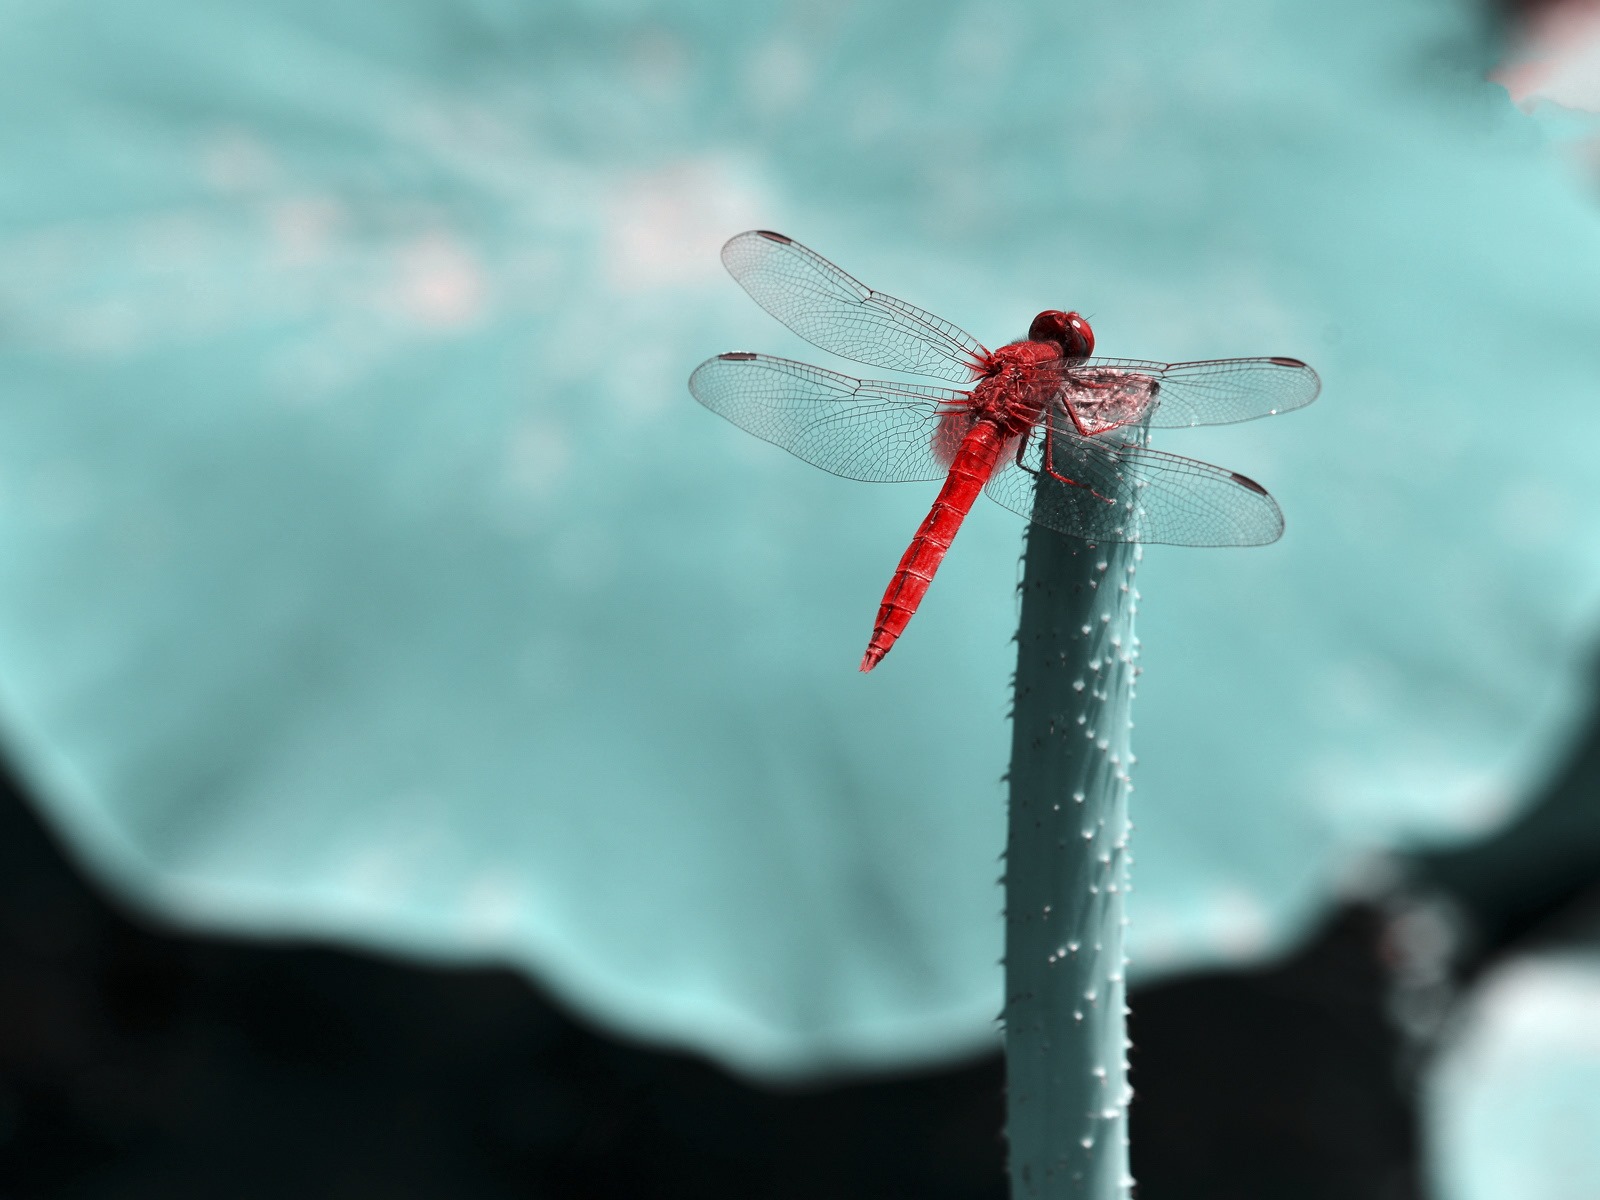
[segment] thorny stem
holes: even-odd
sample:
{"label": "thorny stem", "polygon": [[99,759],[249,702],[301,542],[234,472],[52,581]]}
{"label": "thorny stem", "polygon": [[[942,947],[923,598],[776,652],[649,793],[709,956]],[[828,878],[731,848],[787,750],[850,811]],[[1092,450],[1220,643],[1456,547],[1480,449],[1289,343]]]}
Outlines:
{"label": "thorny stem", "polygon": [[1130,721],[1137,644],[1133,636],[1135,547],[1124,543],[1096,547],[1032,525],[1026,546],[1015,692],[1006,871],[1005,1036],[1010,1180],[1012,1198],[1120,1200],[1129,1196],[1127,1052],[1123,900],[1128,888]]}

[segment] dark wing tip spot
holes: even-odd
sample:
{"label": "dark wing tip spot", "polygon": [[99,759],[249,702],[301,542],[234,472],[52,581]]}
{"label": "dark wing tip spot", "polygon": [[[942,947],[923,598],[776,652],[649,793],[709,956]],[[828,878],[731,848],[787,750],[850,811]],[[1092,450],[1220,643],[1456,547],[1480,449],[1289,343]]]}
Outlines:
{"label": "dark wing tip spot", "polygon": [[1230,472],[1232,479],[1241,485],[1259,494],[1264,496],[1268,494],[1265,488],[1255,481],[1243,475],[1236,472]]}
{"label": "dark wing tip spot", "polygon": [[759,236],[784,244],[792,244],[793,239],[777,232],[766,230],[757,230],[755,231]]}
{"label": "dark wing tip spot", "polygon": [[729,361],[749,361],[754,359],[758,356],[753,352],[727,352],[717,355],[718,359]]}
{"label": "dark wing tip spot", "polygon": [[1308,365],[1301,360],[1290,357],[1273,356],[1269,359],[1273,363],[1281,366],[1293,368],[1304,368]]}

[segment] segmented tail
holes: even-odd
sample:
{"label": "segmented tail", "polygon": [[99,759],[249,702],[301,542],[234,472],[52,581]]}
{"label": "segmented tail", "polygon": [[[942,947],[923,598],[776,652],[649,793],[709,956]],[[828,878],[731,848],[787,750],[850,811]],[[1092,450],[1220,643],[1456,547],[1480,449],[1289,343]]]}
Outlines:
{"label": "segmented tail", "polygon": [[949,472],[939,494],[903,556],[883,596],[872,635],[859,669],[869,673],[887,654],[914,615],[961,524],[995,468],[1006,442],[998,427],[985,419],[971,425],[952,460]]}

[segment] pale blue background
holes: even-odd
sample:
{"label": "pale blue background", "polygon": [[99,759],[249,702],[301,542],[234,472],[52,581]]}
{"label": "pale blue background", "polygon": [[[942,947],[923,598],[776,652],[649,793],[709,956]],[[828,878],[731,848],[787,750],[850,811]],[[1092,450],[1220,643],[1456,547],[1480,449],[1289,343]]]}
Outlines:
{"label": "pale blue background", "polygon": [[1323,372],[1324,398],[1303,414],[1160,441],[1262,479],[1288,513],[1287,538],[1266,551],[1149,551],[1141,570],[1134,956],[1146,974],[1279,948],[1385,849],[1489,830],[1534,792],[1581,714],[1599,594],[1600,211],[1575,166],[1484,77],[1495,45],[1477,9],[1445,0],[1019,6],[819,3],[769,11],[719,4],[162,0],[131,6],[0,5],[0,696],[6,737],[52,821],[107,882],[163,915],[207,928],[324,934],[434,958],[511,961],[609,1025],[771,1076],[951,1057],[991,1043],[999,1000],[998,871],[1020,524],[994,506],[973,516],[906,639],[871,678],[855,673],[882,587],[934,489],[851,485],[803,465],[695,407],[683,383],[701,357],[735,347],[811,356],[721,274],[717,246],[744,227],[776,227],[992,344],[1019,335],[1039,307],[1074,307],[1092,316],[1104,353],[1165,358],[1297,354]]}

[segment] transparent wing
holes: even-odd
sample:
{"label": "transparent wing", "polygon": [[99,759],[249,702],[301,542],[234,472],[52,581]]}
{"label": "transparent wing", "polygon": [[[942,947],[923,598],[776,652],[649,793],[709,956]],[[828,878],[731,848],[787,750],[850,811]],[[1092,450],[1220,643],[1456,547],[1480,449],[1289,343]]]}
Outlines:
{"label": "transparent wing", "polygon": [[1141,360],[1098,358],[1062,370],[1063,398],[1082,413],[1151,411],[1150,426],[1167,428],[1236,423],[1308,406],[1320,392],[1320,381],[1315,371],[1302,361],[1284,356],[1214,360],[1169,364]]}
{"label": "transparent wing", "polygon": [[748,231],[731,238],[722,249],[722,259],[730,273],[758,304],[800,336],[831,353],[873,366],[965,383],[975,378],[974,366],[988,357],[988,350],[971,335],[932,314],[867,287],[814,252],[782,235],[768,231]]}
{"label": "transparent wing", "polygon": [[904,482],[943,479],[949,468],[936,451],[942,412],[968,406],[969,393],[926,385],[855,379],[804,363],[740,351],[707,360],[694,371],[688,385],[698,402],[744,429],[838,476],[870,482]]}
{"label": "transparent wing", "polygon": [[1284,530],[1281,510],[1261,486],[1246,477],[1217,466],[1153,450],[1135,441],[1137,430],[1085,438],[1076,434],[1066,416],[1058,414],[1050,431],[1050,462],[1056,474],[1086,486],[1069,486],[1045,472],[1045,430],[1032,430],[1019,468],[1013,458],[1005,460],[985,488],[988,496],[1026,518],[1062,533],[1093,542],[1134,542],[1196,546],[1250,546],[1275,542]]}

